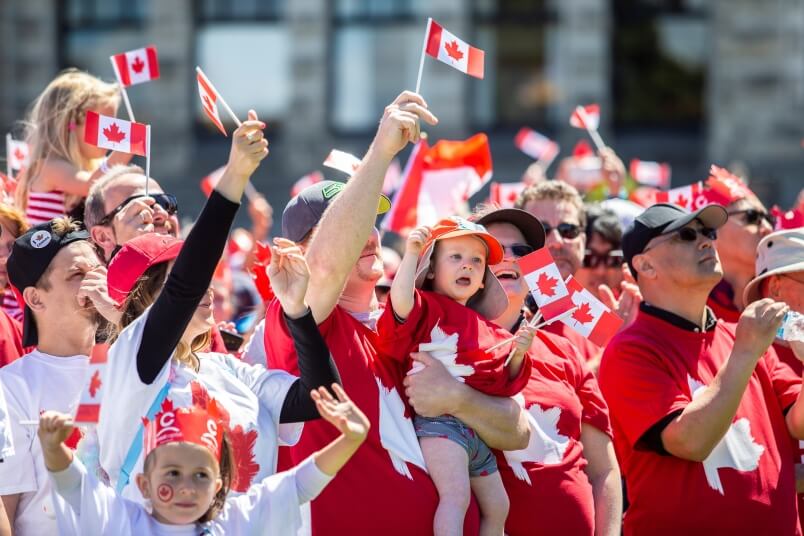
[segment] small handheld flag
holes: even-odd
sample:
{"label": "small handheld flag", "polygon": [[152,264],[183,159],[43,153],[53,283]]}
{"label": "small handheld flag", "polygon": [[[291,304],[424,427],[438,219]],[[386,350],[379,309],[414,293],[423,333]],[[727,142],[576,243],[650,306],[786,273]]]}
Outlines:
{"label": "small handheld flag", "polygon": [[484,51],[478,48],[473,47],[450,32],[431,18],[428,18],[427,26],[416,85],[416,93],[419,93],[423,69],[425,54],[435,58],[470,76],[482,79],[484,75]]}

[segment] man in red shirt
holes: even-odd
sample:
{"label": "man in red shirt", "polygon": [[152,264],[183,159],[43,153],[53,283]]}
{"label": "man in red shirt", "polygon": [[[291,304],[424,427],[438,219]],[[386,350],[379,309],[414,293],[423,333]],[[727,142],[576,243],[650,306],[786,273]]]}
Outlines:
{"label": "man in red shirt", "polygon": [[623,236],[623,252],[644,297],[637,320],[613,339],[604,352],[599,375],[601,389],[609,405],[618,457],[626,479],[629,504],[624,520],[624,534],[799,534],[791,437],[804,437],[804,401],[800,399],[801,380],[768,349],[787,309],[785,304],[767,299],[748,305],[736,325],[716,319],[706,304],[707,296],[723,275],[714,241],[728,216],[722,206],[712,204],[691,214],[674,205],[656,204],[642,213]]}
{"label": "man in red shirt", "polygon": [[[361,164],[347,184],[324,181],[306,189],[288,203],[282,218],[283,236],[303,245],[311,272],[306,300],[332,353],[344,387],[356,404],[364,409],[372,425],[367,441],[311,506],[313,535],[367,534],[407,535],[431,533],[438,499],[434,485],[424,471],[404,458],[392,457],[383,430],[388,421],[382,418],[386,412],[405,411],[400,399],[398,405],[388,403],[388,397],[380,398],[380,389],[386,389],[377,377],[387,378],[394,372],[379,370],[383,363],[376,358],[377,334],[373,327],[381,312],[373,288],[383,274],[378,231],[373,227],[378,211],[387,210],[390,204],[380,193],[385,172],[392,159],[410,141],[418,141],[420,118],[432,124],[437,121],[419,95],[404,91],[386,110],[375,138]],[[524,448],[528,439],[528,424],[521,410],[514,400],[487,396],[455,380],[441,363],[422,353],[415,356],[427,366],[422,371],[406,378],[395,376],[396,391],[405,392],[416,413],[427,416],[452,414],[473,428],[489,446],[505,449]],[[276,300],[266,310],[265,344],[269,367],[297,372],[296,355]],[[307,423],[300,441],[289,451],[295,464],[334,439],[333,429],[318,422]],[[478,533],[477,507],[472,507],[466,517],[465,533]],[[360,508],[344,511],[342,498],[347,497]]]}

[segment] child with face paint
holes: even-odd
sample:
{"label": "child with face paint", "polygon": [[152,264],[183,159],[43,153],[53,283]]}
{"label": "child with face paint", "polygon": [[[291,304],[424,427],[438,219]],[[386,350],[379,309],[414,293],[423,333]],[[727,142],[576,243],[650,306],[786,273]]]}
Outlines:
{"label": "child with face paint", "polygon": [[97,481],[63,443],[73,430],[69,415],[48,411],[40,417],[39,434],[46,466],[52,479],[60,534],[112,534],[116,536],[151,535],[296,534],[301,525],[300,505],[315,498],[352,456],[368,435],[369,421],[338,384],[332,384],[335,398],[323,386],[311,393],[319,413],[340,432],[340,436],[295,468],[268,477],[252,485],[246,494],[226,499],[233,472],[231,448],[221,410],[214,400],[190,407],[175,408],[168,398],[152,421],[146,422],[143,443],[145,457],[144,472],[136,475],[136,484],[148,502],[145,506],[118,496],[113,489]]}

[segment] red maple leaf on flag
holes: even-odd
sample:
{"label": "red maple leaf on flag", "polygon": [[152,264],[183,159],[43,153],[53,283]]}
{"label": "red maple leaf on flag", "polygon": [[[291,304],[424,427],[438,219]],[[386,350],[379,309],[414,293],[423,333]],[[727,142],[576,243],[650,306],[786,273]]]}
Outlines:
{"label": "red maple leaf on flag", "polygon": [[584,324],[593,321],[594,317],[590,313],[591,308],[589,303],[583,302],[570,316],[579,323]]}
{"label": "red maple leaf on flag", "polygon": [[21,161],[25,159],[26,155],[27,154],[18,147],[15,150],[14,155],[17,160]]}
{"label": "red maple leaf on flag", "polygon": [[683,208],[686,208],[689,204],[689,200],[683,194],[679,194],[678,197],[675,198],[673,202]]}
{"label": "red maple leaf on flag", "polygon": [[214,106],[210,99],[206,94],[202,98],[203,104],[204,106],[209,112],[214,114]]}
{"label": "red maple leaf on flag", "polygon": [[540,293],[547,297],[551,297],[555,295],[555,287],[557,283],[557,279],[546,274],[546,272],[542,272],[539,277],[536,283]]}
{"label": "red maple leaf on flag", "polygon": [[139,56],[138,55],[132,63],[131,62],[131,67],[134,72],[138,73],[142,72],[143,68],[144,68],[145,64]]}
{"label": "red maple leaf on flag", "polygon": [[255,459],[254,452],[257,436],[257,431],[252,429],[247,432],[243,430],[241,425],[229,428],[228,434],[232,447],[236,470],[232,478],[231,489],[238,492],[247,492],[252,481],[259,472],[260,466]]}
{"label": "red maple leaf on flag", "polygon": [[451,58],[456,61],[460,61],[464,54],[460,51],[459,46],[456,40],[454,40],[444,45],[447,55]]}
{"label": "red maple leaf on flag", "polygon": [[109,127],[103,129],[102,131],[104,135],[110,142],[117,143],[121,142],[126,136],[126,134],[120,130],[116,123],[112,123]]}
{"label": "red maple leaf on flag", "polygon": [[510,192],[509,192],[507,201],[511,202],[515,202],[516,201],[518,197],[518,193],[516,191],[512,191]]}
{"label": "red maple leaf on flag", "polygon": [[89,386],[89,392],[91,397],[94,398],[100,388],[102,383],[100,378],[100,374],[98,370],[96,370],[91,378]]}

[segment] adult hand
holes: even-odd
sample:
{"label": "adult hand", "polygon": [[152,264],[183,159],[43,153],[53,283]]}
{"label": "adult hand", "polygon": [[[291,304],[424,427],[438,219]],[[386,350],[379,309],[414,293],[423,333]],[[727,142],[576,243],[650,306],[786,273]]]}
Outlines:
{"label": "adult hand", "polygon": [[617,155],[614,150],[609,147],[605,147],[598,152],[601,160],[601,174],[609,187],[609,191],[612,196],[618,195],[621,188],[625,181],[625,167],[622,161]]}
{"label": "adult hand", "polygon": [[155,200],[150,197],[140,197],[129,202],[124,209],[119,212],[114,216],[114,220],[117,220],[119,226],[128,229],[135,229],[138,235],[153,232],[155,228],[154,219],[154,208]]}
{"label": "adult hand", "polygon": [[620,285],[620,297],[616,299],[611,288],[604,284],[598,286],[598,293],[602,302],[611,310],[623,319],[623,323],[620,330],[624,329],[634,322],[637,316],[642,298],[641,293],[637,285],[624,280]]}
{"label": "adult hand", "polygon": [[740,351],[757,360],[768,348],[774,340],[778,329],[782,324],[784,316],[789,308],[785,303],[775,301],[769,298],[764,298],[748,305],[742,313],[737,323],[734,347],[734,351]]}
{"label": "adult hand", "polygon": [[122,314],[117,308],[117,305],[108,294],[107,268],[103,266],[99,266],[91,269],[87,264],[81,268],[87,270],[80,285],[77,295],[78,302],[80,306],[85,308],[94,306],[98,313],[107,320],[116,324],[120,318]]}
{"label": "adult hand", "polygon": [[275,237],[274,242],[275,246],[271,248],[272,254],[270,263],[267,269],[273,292],[282,306],[284,312],[291,318],[298,318],[304,315],[308,309],[304,299],[306,293],[310,275],[309,268],[300,248],[290,240]]}
{"label": "adult hand", "polygon": [[391,104],[386,107],[373,143],[374,147],[384,155],[389,161],[410,142],[417,143],[420,138],[420,120],[423,120],[429,124],[434,125],[438,123],[438,119],[430,112],[424,99],[419,95],[410,91],[403,91]]}
{"label": "adult hand", "polygon": [[452,376],[441,362],[435,359],[425,352],[411,353],[411,357],[419,366],[418,372],[408,374],[404,380],[405,392],[410,403],[416,413],[426,417],[434,417],[445,414],[455,414],[462,403],[464,391],[467,387]]}
{"label": "adult hand", "polygon": [[258,120],[255,110],[249,110],[247,120],[233,132],[232,144],[227,168],[238,177],[247,178],[251,176],[261,162],[268,154],[268,141],[264,138],[263,130],[266,126],[264,122]]}

